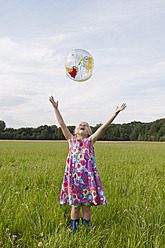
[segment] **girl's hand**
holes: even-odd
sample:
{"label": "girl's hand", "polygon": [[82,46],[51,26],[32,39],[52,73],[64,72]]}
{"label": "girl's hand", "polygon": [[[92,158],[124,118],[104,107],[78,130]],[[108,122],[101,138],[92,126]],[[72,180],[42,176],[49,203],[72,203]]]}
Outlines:
{"label": "girl's hand", "polygon": [[54,108],[58,108],[58,100],[56,103],[55,101],[52,95],[51,97],[50,95],[49,100],[52,104]]}
{"label": "girl's hand", "polygon": [[116,108],[115,113],[116,114],[117,114],[121,111],[122,111],[127,107],[126,103],[123,103],[121,106]]}

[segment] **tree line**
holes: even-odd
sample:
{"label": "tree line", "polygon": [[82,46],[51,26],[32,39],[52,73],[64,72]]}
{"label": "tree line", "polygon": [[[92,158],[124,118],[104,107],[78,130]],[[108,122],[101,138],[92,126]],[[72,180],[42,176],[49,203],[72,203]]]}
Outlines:
{"label": "tree line", "polygon": [[[106,141],[165,141],[165,117],[164,119],[160,119],[153,122],[147,123],[140,122],[134,121],[130,123],[124,124],[111,124],[104,132],[99,140]],[[42,125],[36,128],[20,128],[16,129],[12,128],[6,128],[6,123],[0,119],[0,139],[17,140],[63,140],[65,139],[61,130],[61,128],[54,125],[50,126],[46,125]],[[91,126],[92,132],[94,132],[103,124],[97,124],[95,127]],[[74,133],[75,126],[68,126],[71,133]]]}

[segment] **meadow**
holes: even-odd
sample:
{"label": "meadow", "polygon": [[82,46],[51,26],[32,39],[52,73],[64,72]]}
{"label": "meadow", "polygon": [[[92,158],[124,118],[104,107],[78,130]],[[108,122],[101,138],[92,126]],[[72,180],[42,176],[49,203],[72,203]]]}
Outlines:
{"label": "meadow", "polygon": [[95,147],[96,161],[103,187],[107,197],[108,205],[92,207],[91,217],[92,225],[84,232],[81,224],[74,238],[72,234],[72,228],[70,222],[70,205],[63,206],[59,204],[60,191],[64,173],[66,159],[68,152],[68,144],[65,142],[28,142],[0,141],[0,244],[3,248],[14,247],[24,248],[28,247],[32,248],[39,247],[60,247],[67,248],[71,247],[88,248],[114,247],[121,248],[135,248],[165,247],[165,190],[164,186],[165,158],[165,143],[96,143]]}

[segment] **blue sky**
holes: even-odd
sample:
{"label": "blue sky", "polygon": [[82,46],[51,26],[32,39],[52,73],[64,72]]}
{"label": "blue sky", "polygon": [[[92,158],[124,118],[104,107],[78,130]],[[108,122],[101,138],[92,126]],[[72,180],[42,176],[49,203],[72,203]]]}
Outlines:
{"label": "blue sky", "polygon": [[[97,0],[83,1],[49,0],[45,1],[41,0],[0,0],[0,119],[5,121],[7,127],[35,127],[46,124],[50,125],[57,124],[52,107],[48,100],[49,96],[53,95],[59,102],[59,108],[67,125],[75,125],[81,121],[87,121],[91,125],[104,122],[112,115],[116,107],[124,102],[128,105],[127,109],[116,118],[114,123],[127,123],[133,121],[149,122],[165,117],[165,48],[164,44],[165,38],[165,0],[159,0]],[[84,49],[90,52],[94,59],[94,70],[92,78],[83,83],[77,83],[71,80],[66,76],[64,64],[66,55],[73,49]]]}

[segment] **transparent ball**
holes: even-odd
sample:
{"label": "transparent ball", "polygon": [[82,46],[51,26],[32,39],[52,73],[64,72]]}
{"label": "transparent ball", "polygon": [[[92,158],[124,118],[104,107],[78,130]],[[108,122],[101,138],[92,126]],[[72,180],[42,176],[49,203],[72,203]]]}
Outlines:
{"label": "transparent ball", "polygon": [[66,73],[69,78],[73,80],[78,82],[82,82],[88,80],[92,75],[93,68],[94,66],[94,62],[93,58],[90,53],[82,49],[73,49],[67,56],[65,62]]}

